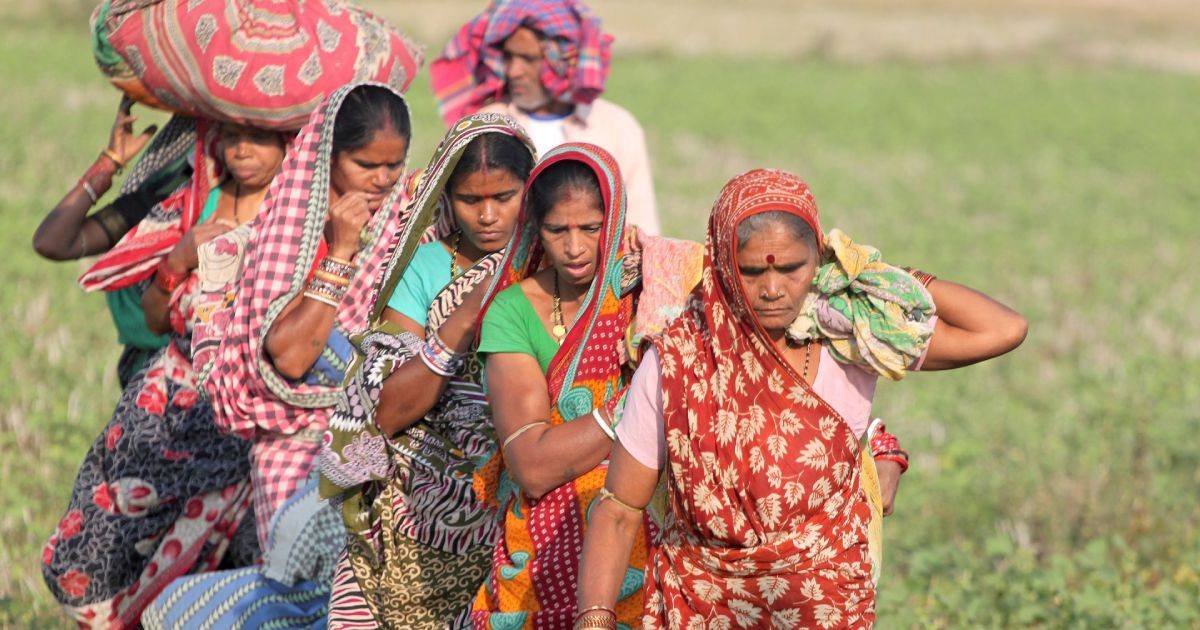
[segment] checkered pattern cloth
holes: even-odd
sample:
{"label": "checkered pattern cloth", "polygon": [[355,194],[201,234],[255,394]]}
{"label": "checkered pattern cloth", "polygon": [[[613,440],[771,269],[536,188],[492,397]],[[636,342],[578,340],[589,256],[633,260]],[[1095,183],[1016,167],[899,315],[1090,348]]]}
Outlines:
{"label": "checkered pattern cloth", "polygon": [[251,451],[252,466],[251,473],[252,497],[260,548],[267,551],[271,520],[277,511],[305,482],[313,466],[318,449],[320,432],[325,428],[321,426],[294,436],[274,434],[261,434],[256,438]]}
{"label": "checkered pattern cloth", "polygon": [[502,96],[505,85],[505,64],[502,50],[503,42],[520,26],[531,28],[545,35],[542,83],[554,99],[579,104],[589,104],[603,93],[610,66],[612,37],[601,30],[601,22],[586,5],[577,0],[494,0],[485,11],[462,27],[430,67],[432,87],[442,118],[447,126]]}
{"label": "checkered pattern cloth", "polygon": [[[285,307],[303,291],[318,252],[329,209],[329,181],[334,121],[346,94],[358,85],[348,85],[335,92],[312,116],[294,142],[282,170],[269,189],[253,235],[247,247],[240,279],[233,280],[234,297],[228,324],[210,365],[197,365],[205,391],[211,396],[218,425],[232,432],[265,432],[289,435],[313,426],[325,427],[330,409],[342,393],[342,387],[316,383],[312,380],[290,381],[278,373],[265,352],[266,335]],[[364,329],[399,216],[405,200],[403,177],[365,228],[365,243],[355,259],[359,267],[337,311],[335,327],[345,334]]]}

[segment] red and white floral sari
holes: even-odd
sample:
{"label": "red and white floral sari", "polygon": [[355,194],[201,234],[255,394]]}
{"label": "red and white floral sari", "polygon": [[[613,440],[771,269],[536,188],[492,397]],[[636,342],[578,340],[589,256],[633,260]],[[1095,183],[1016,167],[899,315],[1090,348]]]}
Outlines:
{"label": "red and white floral sari", "polygon": [[806,384],[766,336],[743,294],[736,259],[736,227],[745,217],[777,209],[801,217],[820,235],[816,205],[806,184],[793,174],[758,169],[734,178],[723,190],[711,215],[702,279],[683,314],[654,341],[661,363],[671,506],[661,544],[649,558],[644,625],[649,628],[723,628],[746,627],[813,628],[869,627],[874,622],[874,587],[867,550],[868,503],[860,485],[859,444],[846,422]]}

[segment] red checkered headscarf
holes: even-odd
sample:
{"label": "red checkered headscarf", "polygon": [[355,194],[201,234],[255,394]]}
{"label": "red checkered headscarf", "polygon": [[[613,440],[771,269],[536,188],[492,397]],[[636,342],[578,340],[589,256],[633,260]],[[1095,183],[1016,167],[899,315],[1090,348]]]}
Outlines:
{"label": "red checkered headscarf", "polygon": [[[278,373],[265,350],[266,336],[286,306],[303,291],[316,260],[328,215],[334,121],[346,95],[359,85],[378,85],[400,95],[382,84],[347,85],[335,92],[318,108],[298,135],[280,173],[270,187],[246,251],[227,330],[211,366],[199,366],[205,391],[211,396],[218,423],[230,431],[263,430],[291,434],[309,427],[323,427],[329,410],[341,394],[342,388],[291,381]],[[387,249],[405,202],[403,176],[367,225],[365,243],[355,258],[359,268],[337,310],[335,327],[345,333],[365,329],[373,300],[373,292],[385,266]]]}
{"label": "red checkered headscarf", "polygon": [[478,16],[463,26],[430,67],[432,88],[445,124],[449,126],[463,116],[476,112],[486,104],[501,97],[506,83],[504,58],[502,48],[505,40],[519,27],[531,28],[544,36],[541,83],[555,100],[585,105],[592,103],[603,91],[610,68],[612,36],[601,31],[601,22],[586,5],[578,0],[495,0]]}

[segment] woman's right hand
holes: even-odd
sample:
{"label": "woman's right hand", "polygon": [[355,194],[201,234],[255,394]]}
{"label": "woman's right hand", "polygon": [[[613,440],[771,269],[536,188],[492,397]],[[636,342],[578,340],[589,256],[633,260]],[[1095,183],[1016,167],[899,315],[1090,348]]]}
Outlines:
{"label": "woman's right hand", "polygon": [[138,118],[130,113],[134,101],[126,94],[120,102],[115,120],[113,124],[107,149],[120,159],[120,166],[127,165],[150,141],[157,131],[157,125],[150,125],[141,134],[133,135],[133,124]]}
{"label": "woman's right hand", "polygon": [[360,247],[360,236],[363,228],[371,218],[371,214],[366,195],[360,192],[352,192],[344,195],[329,207],[329,220],[332,232],[329,244],[329,255],[346,260],[351,260]]}
{"label": "woman's right hand", "polygon": [[221,219],[200,224],[195,226],[185,234],[168,255],[168,264],[177,271],[184,272],[194,270],[198,265],[198,247],[218,236],[236,227],[234,223]]}
{"label": "woman's right hand", "polygon": [[476,283],[464,297],[462,302],[446,320],[438,330],[438,335],[444,343],[457,352],[468,352],[473,339],[475,327],[487,290],[491,286],[495,272],[493,270],[492,274]]}

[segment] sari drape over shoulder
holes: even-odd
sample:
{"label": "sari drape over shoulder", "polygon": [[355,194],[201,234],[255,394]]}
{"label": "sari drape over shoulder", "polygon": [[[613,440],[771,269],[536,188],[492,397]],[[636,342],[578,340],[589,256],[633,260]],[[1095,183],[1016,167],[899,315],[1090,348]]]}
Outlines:
{"label": "sari drape over shoulder", "polygon": [[215,324],[199,335],[194,359],[204,388],[211,398],[218,424],[228,431],[255,435],[255,510],[263,536],[273,512],[304,482],[332,407],[342,395],[342,381],[350,356],[349,333],[363,331],[404,199],[405,182],[402,176],[364,229],[362,245],[355,259],[358,268],[337,310],[334,328],[320,357],[302,380],[293,381],[278,373],[265,349],[268,333],[288,304],[304,291],[310,272],[325,249],[323,235],[328,215],[334,122],[347,94],[360,85],[373,85],[392,90],[381,84],[359,84],[339,88],[313,114],[293,142],[281,172],[270,186],[252,231],[213,240],[213,248],[244,248],[244,263],[228,285],[209,287],[210,306],[216,311],[227,304],[227,311],[212,315]]}
{"label": "sari drape over shoulder", "polygon": [[[202,250],[200,267],[171,294],[168,309],[171,331],[169,343],[155,353],[125,387],[112,416],[87,453],[77,475],[68,510],[43,549],[43,575],[53,595],[83,628],[129,628],[137,626],[144,607],[176,578],[189,573],[212,570],[219,565],[240,566],[253,562],[258,552],[250,509],[249,441],[219,430],[209,401],[200,394],[191,360],[193,334],[202,317],[197,300],[211,269]],[[141,274],[138,256],[164,256],[134,236],[114,250],[109,279]],[[163,219],[170,217],[175,240],[197,220],[185,218],[185,205],[155,209]],[[200,195],[199,181],[215,186],[211,169],[198,168],[181,193]],[[212,163],[211,145],[199,140],[195,153],[202,162]]]}
{"label": "sari drape over shoulder", "polygon": [[859,444],[848,425],[788,364],[758,323],[743,294],[736,259],[736,227],[742,220],[756,213],[779,210],[801,217],[821,239],[816,205],[806,184],[793,174],[758,169],[734,178],[721,192],[710,219],[702,279],[683,314],[654,341],[661,363],[671,509],[660,544],[649,559],[644,627],[687,627],[696,619],[732,627],[866,627],[874,620],[874,587],[867,550],[868,503],[860,486]]}
{"label": "sari drape over shoulder", "polygon": [[[503,509],[503,537],[495,549],[491,567],[473,605],[472,620],[476,628],[570,628],[576,611],[574,596],[587,514],[604,485],[607,461],[533,502],[523,495],[504,470],[498,453],[487,476],[481,476],[479,490]],[[632,318],[633,294],[622,295],[623,258],[622,245],[625,199],[619,171],[611,155],[593,144],[573,143],[560,146],[547,154],[534,170],[525,191],[546,168],[561,161],[580,161],[591,168],[599,181],[605,214],[598,253],[597,275],[546,374],[551,407],[551,424],[561,424],[589,414],[595,407],[614,407],[627,387],[621,371],[625,335]],[[523,209],[496,282],[490,290],[490,297],[536,272],[544,263],[538,228]],[[622,623],[635,625],[642,606],[640,597],[650,524],[648,520],[634,545],[617,610]]]}
{"label": "sari drape over shoulder", "polygon": [[[438,401],[421,420],[390,438],[377,427],[375,417],[384,381],[402,365],[414,359],[423,340],[383,319],[383,314],[419,244],[447,237],[458,229],[445,187],[469,143],[486,134],[505,134],[518,138],[533,155],[534,148],[522,129],[506,115],[478,114],[459,120],[444,137],[423,174],[386,257],[387,263],[371,313],[369,331],[353,337],[355,356],[346,386],[346,395],[333,414],[321,450],[322,493],[340,508],[350,537],[335,577],[330,616],[331,626],[433,628],[460,625],[489,564],[490,552],[501,530],[497,509],[476,497],[473,480],[479,464],[492,458],[497,448],[490,412],[481,387],[481,367],[475,355],[468,356]],[[490,277],[501,257],[492,253],[446,286],[428,306],[426,337],[434,333],[462,303],[468,291]]]}

